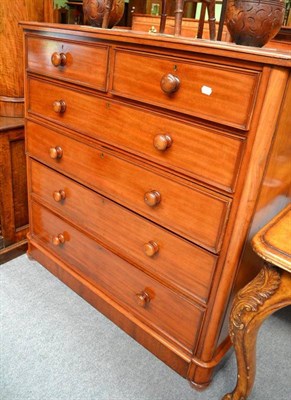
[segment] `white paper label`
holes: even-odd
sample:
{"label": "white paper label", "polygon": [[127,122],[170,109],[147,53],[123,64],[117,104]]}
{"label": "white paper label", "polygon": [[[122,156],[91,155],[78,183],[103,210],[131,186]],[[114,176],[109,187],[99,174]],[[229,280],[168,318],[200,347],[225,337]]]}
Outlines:
{"label": "white paper label", "polygon": [[202,94],[204,94],[210,96],[212,93],[212,88],[207,86],[202,86],[201,90]]}

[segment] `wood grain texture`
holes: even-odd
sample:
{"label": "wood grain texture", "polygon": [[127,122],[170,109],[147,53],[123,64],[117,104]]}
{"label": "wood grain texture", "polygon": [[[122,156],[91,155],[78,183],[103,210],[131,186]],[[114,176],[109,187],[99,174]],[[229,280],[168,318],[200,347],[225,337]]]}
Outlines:
{"label": "wood grain texture", "polygon": [[[45,128],[30,125],[27,143],[27,149],[30,156],[40,160],[61,172],[81,182],[102,194],[109,197],[120,204],[129,208],[145,217],[214,252],[218,252],[221,245],[227,218],[229,213],[231,202],[228,198],[202,189],[198,186],[178,183],[167,176],[163,176],[156,171],[144,169],[139,165],[119,157],[101,148],[97,149]],[[145,193],[152,190],[158,190],[162,198],[160,204],[155,207],[149,207],[144,200]],[[52,159],[49,154],[50,147],[58,145],[63,149],[63,157],[59,160]],[[173,221],[172,214],[175,214],[177,219]]]}
{"label": "wood grain texture", "polygon": [[9,259],[9,251],[14,252],[17,256],[17,247],[23,247],[24,242],[28,229],[28,216],[26,172],[25,161],[23,119],[19,118],[17,123],[15,120],[17,118],[10,118],[0,117],[0,220],[2,243],[0,251],[3,257],[1,255],[1,262]]}
{"label": "wood grain texture", "polygon": [[[30,80],[29,85],[30,97],[29,112],[63,126],[86,134],[91,137],[133,153],[138,154],[152,161],[164,165],[166,169],[172,169],[174,173],[179,169],[182,174],[191,175],[199,181],[206,182],[230,192],[234,191],[244,149],[245,139],[237,136],[227,134],[217,129],[209,129],[176,119],[172,119],[159,113],[149,112],[133,106],[127,106],[118,102],[75,91],[64,85],[60,86],[52,82],[48,83]],[[172,139],[172,146],[164,152],[157,150],[154,146],[154,138],[159,134],[168,134]],[[66,104],[66,111],[61,115],[53,111],[53,102],[61,98]],[[40,96],[41,91],[46,91],[47,97]],[[143,124],[146,119],[147,124]]]}
{"label": "wood grain texture", "polygon": [[44,21],[51,23],[55,22],[54,21],[54,0],[43,0],[44,10]]}
{"label": "wood grain texture", "polygon": [[[160,16],[156,16],[148,14],[143,14],[133,13],[132,18],[132,29],[136,31],[140,31],[149,32],[152,27],[158,32],[160,27]],[[191,18],[183,18],[182,22],[181,31],[181,36],[193,38],[197,38],[198,26],[198,20]],[[174,31],[174,17],[168,15],[166,21],[164,33],[166,34],[173,35]],[[230,42],[231,40],[228,30],[224,26],[221,40],[223,41]],[[205,23],[203,31],[203,36],[205,39],[209,39],[209,25]],[[219,22],[216,22],[216,32],[219,26]]]}
{"label": "wood grain texture", "polygon": [[[174,340],[179,342],[191,352],[195,344],[202,315],[201,310],[187,300],[161,285],[148,276],[105,249],[96,242],[33,202],[32,207],[31,234],[34,241],[38,241],[72,267],[78,273],[102,290],[114,300],[128,308],[148,324],[155,326],[158,331],[170,336]],[[148,291],[150,298],[148,305],[139,305],[136,295],[143,290]],[[52,240],[55,235],[60,233],[64,235],[64,242],[58,245],[53,245]],[[196,327],[195,331],[187,329],[189,325]]]}
{"label": "wood grain texture", "polygon": [[[126,253],[126,259],[171,285],[177,287],[186,295],[192,297],[205,304],[208,298],[217,257],[201,249],[157,226],[129,211],[104,198],[63,176],[30,159],[29,166],[29,171],[31,178],[31,194],[34,199],[43,202],[55,212],[81,228],[88,231],[106,246],[118,254]],[[155,241],[158,245],[158,252],[152,257],[148,257],[144,251],[144,245],[150,241]],[[57,203],[53,196],[54,191],[62,189],[65,193],[65,198]],[[85,208],[87,212],[83,213]]]}
{"label": "wood grain texture", "polygon": [[[260,74],[256,71],[232,69],[221,65],[212,65],[200,63],[191,63],[173,58],[154,57],[152,54],[131,52],[122,50],[118,50],[115,55],[112,93],[118,95],[149,103],[209,120],[247,130],[249,126],[253,109]],[[160,87],[163,76],[169,72],[178,77],[181,83],[179,89],[172,95],[164,94]],[[221,114],[221,108],[228,110],[227,114]]]}
{"label": "wood grain texture", "polygon": [[291,245],[290,241],[291,235],[291,207],[290,205],[274,218],[263,228],[256,234],[252,241],[252,245],[256,253],[267,262],[287,271],[287,272],[291,272]]}
{"label": "wood grain texture", "polygon": [[233,392],[225,395],[222,400],[233,400],[246,399],[251,392],[254,384],[256,369],[256,340],[259,329],[265,319],[270,315],[276,311],[291,304],[291,248],[290,244],[291,224],[290,205],[275,217],[254,236],[252,243],[254,250],[259,256],[265,260],[265,264],[259,273],[252,281],[239,291],[234,300],[230,317],[229,331],[235,350],[237,360],[238,372],[237,384]]}
{"label": "wood grain texture", "polygon": [[35,242],[33,244],[30,237],[29,250],[29,255],[40,263],[69,287],[77,293],[95,308],[99,310],[130,336],[134,338],[146,348],[167,364],[172,364],[172,368],[183,377],[187,377],[187,371],[190,355],[180,351],[173,343],[157,333],[146,324],[136,317],[130,312],[111,299],[103,292],[90,283],[87,279],[83,279],[80,275],[74,272],[70,267],[47,251],[44,247]]}
{"label": "wood grain texture", "polygon": [[[72,41],[64,40],[56,40],[44,38],[40,39],[29,35],[26,40],[26,45],[28,50],[27,67],[29,71],[46,75],[64,81],[75,82],[104,91],[106,90],[107,76],[108,52],[108,46],[99,44],[92,44],[88,43],[84,45],[77,44]],[[65,54],[66,60],[64,65],[55,66],[52,62],[52,56],[55,54]]]}
{"label": "wood grain texture", "polygon": [[[23,70],[23,41],[21,27],[17,24],[21,21],[26,21],[30,20],[39,21],[44,21],[43,10],[43,0],[34,0],[28,1],[18,0],[14,1],[12,5],[10,0],[2,0],[0,4],[0,40],[1,44],[0,61],[0,115],[14,117],[23,117],[24,113],[23,99],[24,97]],[[5,100],[2,96],[8,98],[12,98],[11,101]],[[13,99],[19,99],[21,104]]]}
{"label": "wood grain texture", "polygon": [[[277,68],[273,68],[270,75],[268,69],[265,70],[267,79],[265,83],[268,89],[262,97],[262,102],[259,109],[260,111],[253,132],[253,142],[249,142],[251,153],[246,167],[244,184],[241,186],[242,190],[239,200],[238,208],[235,217],[241,224],[234,224],[234,229],[229,237],[226,259],[224,258],[222,274],[219,281],[219,294],[215,299],[213,306],[214,314],[212,314],[211,322],[208,327],[209,331],[204,344],[206,359],[211,358],[212,352],[211,347],[206,346],[208,341],[215,334],[218,323],[220,327],[222,315],[227,315],[227,305],[232,296],[231,289],[235,293],[254,276],[253,264],[254,253],[250,254],[251,262],[246,263],[244,259],[246,254],[244,248],[247,244],[247,236],[251,230],[253,235],[259,229],[255,222],[257,215],[256,206],[260,202],[262,185],[264,177],[270,163],[274,162],[271,152],[279,125],[278,121],[280,121],[286,100],[289,96],[289,81],[288,70]],[[265,198],[269,208],[268,209],[270,214],[280,211],[285,205],[286,200],[279,204],[274,204],[271,196]],[[205,381],[205,371],[196,370],[195,380],[198,380],[199,374]],[[222,341],[227,331],[223,330],[224,334],[219,337]],[[230,280],[234,284],[233,288],[229,287]],[[283,135],[286,140],[287,131],[285,131]],[[284,184],[281,191],[285,192]]]}
{"label": "wood grain texture", "polygon": [[[182,56],[199,53],[201,55],[211,57],[212,61],[217,61],[217,57],[222,56],[227,57],[229,65],[236,60],[246,61],[246,65],[251,65],[248,63],[262,63],[266,65],[273,65],[290,67],[291,61],[289,46],[280,47],[280,49],[272,48],[253,49],[246,46],[240,46],[230,43],[202,40],[204,41],[181,37],[176,38],[171,35],[154,35],[141,32],[115,28],[117,29],[102,29],[98,30],[99,39],[112,41],[116,44],[126,42],[127,46],[137,48],[139,44],[141,47],[150,46],[153,52],[155,50],[160,54],[167,53],[172,55],[176,52],[178,46]],[[54,28],[58,29],[58,33],[63,35],[70,34],[73,41],[83,42],[84,37],[91,39],[96,38],[96,32],[91,28],[84,26],[65,26],[61,24],[53,24],[34,22],[24,22],[20,25],[25,29],[29,29],[30,33],[41,30],[43,32],[51,32]]]}
{"label": "wood grain texture", "polygon": [[[290,96],[289,77],[291,58],[289,52],[240,48],[231,44],[191,41],[187,39],[118,30],[108,30],[32,23],[23,25],[29,42],[32,38],[33,67],[26,72],[26,122],[30,212],[33,223],[29,236],[30,252],[61,279],[169,365],[188,379],[195,387],[202,388],[209,384],[214,369],[228,349],[230,341],[224,328],[230,302],[236,290],[243,286],[235,278],[240,275],[240,261],[262,191],[264,177],[275,156],[271,148],[277,137],[284,141],[286,137],[284,110]],[[108,48],[105,84],[102,91],[93,79],[84,57],[79,58],[80,72],[62,74],[62,67],[37,69],[37,46],[44,55],[43,44],[57,42],[75,46],[83,54],[83,45],[93,61],[95,48]],[[161,293],[162,305],[147,316],[146,309],[156,304],[155,293]],[[241,269],[244,278],[248,280],[251,268],[247,266]],[[136,304],[127,294],[134,288]],[[185,306],[185,323],[179,320]],[[273,209],[270,198],[266,196],[266,203]],[[57,65],[62,58],[54,57]],[[181,72],[177,80],[174,75]],[[162,76],[166,83],[161,85]]]}

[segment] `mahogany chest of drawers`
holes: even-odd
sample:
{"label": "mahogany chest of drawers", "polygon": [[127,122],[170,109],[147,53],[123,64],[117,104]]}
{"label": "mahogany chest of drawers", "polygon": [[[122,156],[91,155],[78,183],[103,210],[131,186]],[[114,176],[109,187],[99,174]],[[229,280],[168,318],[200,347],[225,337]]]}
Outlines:
{"label": "mahogany chest of drawers", "polygon": [[[225,327],[229,302],[236,290],[254,273],[252,264],[243,262],[248,235],[261,209],[268,206],[270,216],[287,202],[288,181],[285,167],[290,151],[290,118],[287,109],[290,104],[289,71],[291,56],[287,53],[268,50],[250,50],[231,45],[131,32],[45,24],[23,23],[25,41],[26,135],[30,219],[29,254],[153,353],[196,386],[202,388],[209,383],[213,370],[230,346]],[[275,205],[278,195],[281,199],[279,205]]]}

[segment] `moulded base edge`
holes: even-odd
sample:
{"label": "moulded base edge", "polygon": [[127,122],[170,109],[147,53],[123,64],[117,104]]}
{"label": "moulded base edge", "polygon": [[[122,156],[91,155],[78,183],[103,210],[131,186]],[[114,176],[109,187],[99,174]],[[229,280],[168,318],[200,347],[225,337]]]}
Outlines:
{"label": "moulded base edge", "polygon": [[197,383],[192,380],[193,374],[193,358],[189,355],[183,353],[145,325],[126,310],[113,301],[91,284],[76,273],[46,250],[36,243],[29,241],[27,255],[31,258],[37,261],[80,296],[138,342],[139,343],[180,375],[190,381],[191,386],[197,390],[202,390],[206,388],[211,381],[212,372],[214,367],[210,365],[206,368],[208,377],[207,382]]}

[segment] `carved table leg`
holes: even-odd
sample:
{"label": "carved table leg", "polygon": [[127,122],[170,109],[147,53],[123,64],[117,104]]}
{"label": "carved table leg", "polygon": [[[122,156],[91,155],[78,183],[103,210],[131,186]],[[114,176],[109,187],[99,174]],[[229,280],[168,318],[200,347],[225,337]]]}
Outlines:
{"label": "carved table leg", "polygon": [[256,357],[256,340],[259,329],[264,320],[271,314],[279,309],[291,304],[291,274],[266,263],[265,265],[257,276],[237,294],[234,301],[230,317],[230,326],[229,328],[230,336],[234,346],[237,362],[238,372],[237,383],[233,392],[225,395],[222,400],[246,400],[252,389],[255,377]]}

